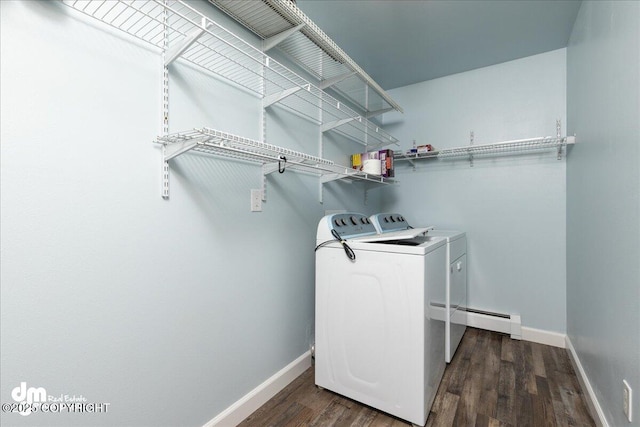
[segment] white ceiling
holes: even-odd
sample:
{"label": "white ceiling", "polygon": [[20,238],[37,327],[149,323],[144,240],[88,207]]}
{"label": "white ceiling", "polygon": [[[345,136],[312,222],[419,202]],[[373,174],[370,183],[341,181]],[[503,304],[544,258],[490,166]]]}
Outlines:
{"label": "white ceiling", "polygon": [[575,0],[297,0],[298,7],[306,14],[372,77],[386,90],[565,47],[582,1]]}

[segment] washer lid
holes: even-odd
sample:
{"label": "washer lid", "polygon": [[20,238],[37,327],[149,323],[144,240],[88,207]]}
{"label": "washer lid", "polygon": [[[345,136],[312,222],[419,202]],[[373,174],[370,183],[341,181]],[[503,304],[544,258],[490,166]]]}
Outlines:
{"label": "washer lid", "polygon": [[462,231],[452,230],[443,230],[435,229],[429,233],[430,235],[435,236],[445,237],[449,243],[450,242],[456,240],[460,238],[466,237],[466,232]]}
{"label": "washer lid", "polygon": [[421,235],[425,235],[428,231],[435,228],[431,226],[429,227],[408,229],[397,231],[390,232],[374,235],[370,235],[358,237],[349,238],[348,241],[356,242],[369,243],[386,241],[393,240],[413,239],[414,238]]}

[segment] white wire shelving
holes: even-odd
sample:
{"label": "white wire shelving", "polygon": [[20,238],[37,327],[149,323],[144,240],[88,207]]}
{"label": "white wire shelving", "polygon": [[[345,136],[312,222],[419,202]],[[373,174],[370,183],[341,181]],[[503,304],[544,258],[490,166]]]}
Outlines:
{"label": "white wire shelving", "polygon": [[63,0],[64,3],[94,18],[163,50],[165,46],[165,18],[167,23],[168,48],[165,53],[165,67],[179,58],[223,78],[263,99],[264,108],[279,104],[303,117],[320,125],[323,132],[333,131],[373,149],[390,144],[397,144],[398,140],[360,114],[315,86],[253,46],[238,37],[187,4],[178,0],[164,2],[159,0]]}
{"label": "white wire shelving", "polygon": [[292,60],[317,79],[321,88],[330,87],[361,109],[368,118],[384,112],[394,110],[402,112],[402,108],[356,63],[290,0],[208,0],[263,39],[263,51],[276,47],[286,53]]}
{"label": "white wire shelving", "polygon": [[416,160],[431,159],[445,159],[468,158],[473,167],[473,159],[483,157],[509,155],[524,154],[532,152],[553,151],[557,154],[558,161],[562,158],[563,151],[566,151],[567,146],[575,144],[576,140],[576,136],[556,136],[554,137],[549,136],[545,137],[541,137],[482,144],[477,144],[466,146],[450,148],[424,153],[418,153],[408,154],[400,152],[394,152],[394,161],[407,161],[413,164]]}
{"label": "white wire shelving", "polygon": [[[394,180],[375,175],[369,174],[336,164],[332,161],[297,151],[205,127],[158,137],[156,142],[164,145],[164,161],[167,162],[185,153],[193,151],[244,162],[256,163],[262,166],[263,178],[270,174],[277,171],[281,173],[292,171],[307,173],[318,176],[323,183],[340,179],[371,182],[381,184],[394,184]],[[263,199],[266,199],[266,181],[263,179]]]}

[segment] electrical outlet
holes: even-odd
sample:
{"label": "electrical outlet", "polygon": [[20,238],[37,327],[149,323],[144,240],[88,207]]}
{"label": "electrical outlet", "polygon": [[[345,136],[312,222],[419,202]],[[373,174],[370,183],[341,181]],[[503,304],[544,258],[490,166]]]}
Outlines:
{"label": "electrical outlet", "polygon": [[632,422],[632,390],[629,384],[626,380],[623,380],[623,409],[626,416],[629,422]]}
{"label": "electrical outlet", "polygon": [[262,190],[258,189],[251,189],[251,212],[261,212],[262,210]]}

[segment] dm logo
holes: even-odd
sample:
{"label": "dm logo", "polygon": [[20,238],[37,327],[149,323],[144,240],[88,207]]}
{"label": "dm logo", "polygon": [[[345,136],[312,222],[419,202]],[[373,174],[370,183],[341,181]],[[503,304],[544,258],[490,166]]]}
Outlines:
{"label": "dm logo", "polygon": [[19,386],[14,388],[11,393],[11,397],[18,403],[26,403],[25,409],[19,412],[19,413],[24,416],[31,414],[32,410],[32,404],[46,402],[47,396],[46,390],[41,387],[26,387],[26,382],[21,382]]}

